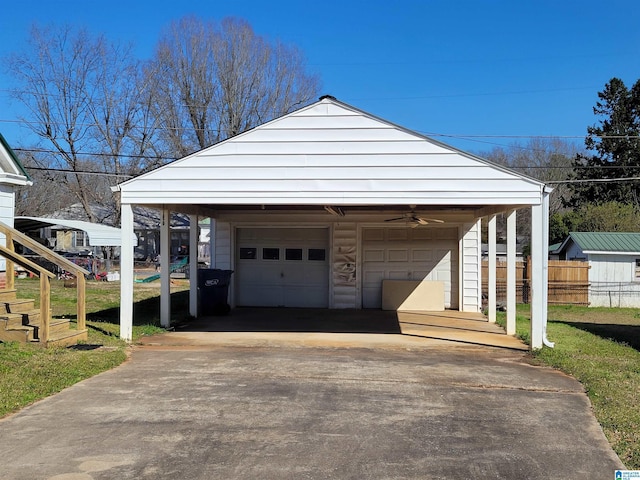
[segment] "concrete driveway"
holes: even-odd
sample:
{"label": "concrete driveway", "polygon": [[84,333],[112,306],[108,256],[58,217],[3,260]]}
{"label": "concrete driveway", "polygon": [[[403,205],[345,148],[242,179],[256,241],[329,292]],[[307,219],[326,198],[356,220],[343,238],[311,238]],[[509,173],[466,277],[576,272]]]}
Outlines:
{"label": "concrete driveway", "polygon": [[95,479],[484,479],[613,478],[615,468],[623,467],[607,443],[579,383],[556,371],[529,365],[523,352],[496,348],[443,346],[366,348],[268,347],[207,346],[136,346],[129,361],[122,366],[81,383],[0,421],[1,478],[8,479],[90,480]]}

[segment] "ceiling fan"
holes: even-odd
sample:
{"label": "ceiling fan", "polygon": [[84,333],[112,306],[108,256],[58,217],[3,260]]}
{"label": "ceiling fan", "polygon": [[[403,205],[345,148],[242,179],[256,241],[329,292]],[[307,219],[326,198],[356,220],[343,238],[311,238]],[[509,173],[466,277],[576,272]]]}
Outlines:
{"label": "ceiling fan", "polygon": [[390,218],[383,221],[388,222],[402,221],[411,224],[412,229],[422,225],[427,225],[432,223],[436,223],[440,224],[445,222],[443,220],[431,218],[427,218],[419,216],[414,212],[403,213],[401,217]]}

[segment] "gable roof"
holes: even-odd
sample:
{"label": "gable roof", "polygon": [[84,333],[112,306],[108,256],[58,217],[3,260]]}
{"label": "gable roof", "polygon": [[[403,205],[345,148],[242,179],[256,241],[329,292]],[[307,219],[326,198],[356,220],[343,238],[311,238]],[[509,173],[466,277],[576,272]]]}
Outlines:
{"label": "gable roof", "polygon": [[570,241],[578,245],[584,253],[606,253],[610,254],[615,253],[640,254],[640,233],[614,232],[571,232],[567,238],[556,251],[558,252],[564,250]]}
{"label": "gable roof", "polygon": [[17,185],[31,185],[32,183],[31,179],[16,155],[9,145],[5,138],[0,133],[0,183],[7,183]]}
{"label": "gable roof", "polygon": [[123,203],[148,204],[291,205],[373,205],[404,204],[434,205],[531,205],[540,203],[543,183],[388,122],[330,97],[323,97],[315,103],[118,185]]}

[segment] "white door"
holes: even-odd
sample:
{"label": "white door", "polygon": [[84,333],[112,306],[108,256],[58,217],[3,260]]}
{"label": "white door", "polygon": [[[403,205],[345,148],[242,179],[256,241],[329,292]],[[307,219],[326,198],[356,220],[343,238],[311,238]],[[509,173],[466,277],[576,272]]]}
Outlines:
{"label": "white door", "polygon": [[382,280],[432,280],[444,282],[446,308],[458,308],[458,229],[454,227],[442,227],[420,226],[416,228],[396,227],[363,229],[362,236],[363,267],[362,296],[363,308],[381,308],[382,292]]}
{"label": "white door", "polygon": [[238,228],[236,232],[236,258],[235,279],[236,291],[235,298],[237,306],[300,307],[327,308],[329,303],[329,251],[328,244],[329,236],[327,228]]}

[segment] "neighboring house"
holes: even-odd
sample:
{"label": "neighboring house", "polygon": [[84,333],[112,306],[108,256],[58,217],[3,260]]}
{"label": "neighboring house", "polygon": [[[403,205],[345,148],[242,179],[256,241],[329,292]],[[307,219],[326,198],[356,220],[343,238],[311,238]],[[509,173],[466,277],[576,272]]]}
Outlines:
{"label": "neighboring house", "polygon": [[640,308],[640,233],[596,232],[571,232],[565,241],[553,250],[550,249],[550,256],[556,257],[561,260],[577,260],[589,262],[589,306]]}
{"label": "neighboring house", "polygon": [[[15,220],[15,228],[31,237],[43,245],[61,254],[76,254],[80,256],[89,255],[99,257],[103,255],[103,248],[110,248],[119,253],[122,235],[120,229],[106,225],[77,220],[72,220],[56,218],[17,216]],[[137,239],[132,235],[134,244],[137,244]]]}
{"label": "neighboring house", "polygon": [[[119,228],[111,226],[116,223],[117,213],[108,205],[91,204],[92,215],[99,221],[95,223],[89,222],[89,218],[81,203],[76,203],[66,208],[38,218],[24,217],[17,223],[17,228],[25,232],[31,232],[41,239],[42,243],[59,252],[72,253],[81,253],[89,251],[96,256],[102,256],[104,246],[116,246],[113,252],[115,257],[119,256],[120,237]],[[134,211],[135,225],[134,232],[136,237],[135,256],[136,260],[153,260],[159,253],[160,212],[154,209],[139,207]],[[189,220],[187,215],[173,214],[171,220],[172,235],[171,254],[175,256],[182,252],[188,243]],[[115,236],[111,234],[110,230],[116,231]],[[112,237],[117,237],[115,244]]]}
{"label": "neighboring house", "polygon": [[[507,252],[507,245],[503,243],[497,243],[496,246],[496,258],[498,262],[506,262]],[[516,243],[516,262],[522,262],[524,259],[522,247],[522,244]],[[482,259],[487,261],[489,249],[489,245],[487,243],[483,243],[481,247],[482,255]]]}
{"label": "neighboring house", "polygon": [[[4,137],[0,133],[0,221],[11,227],[14,227],[15,197],[15,187],[20,186],[32,185],[31,179]],[[6,269],[6,263],[4,258],[0,258],[0,271],[4,272]],[[0,243],[5,246],[5,238],[3,234],[0,234]]]}
{"label": "neighboring house", "polygon": [[[515,259],[515,210],[531,209],[534,297],[532,304],[532,347],[542,347],[546,316],[546,285],[544,275],[547,253],[548,189],[540,182],[381,119],[326,95],[315,103],[114,187],[121,195],[123,236],[134,228],[134,209],[141,206],[160,209],[165,219],[173,212],[188,213],[194,225],[200,216],[213,218],[211,234],[212,268],[235,270],[230,288],[231,306],[271,306],[340,309],[381,308],[383,281],[433,282],[443,289],[442,308],[480,313],[482,306],[481,258],[481,219],[488,218],[494,232],[496,215],[507,214],[507,244]],[[131,290],[133,282],[133,259],[122,251],[121,336],[130,340],[133,317]],[[168,326],[170,315],[169,275],[162,277],[161,322]],[[191,284],[190,313],[197,315],[197,285]],[[515,328],[515,284],[513,302],[508,305],[508,320]],[[161,242],[169,238],[167,226],[162,227]],[[195,245],[198,233],[191,231],[190,244]],[[190,263],[193,279],[198,265]]]}

